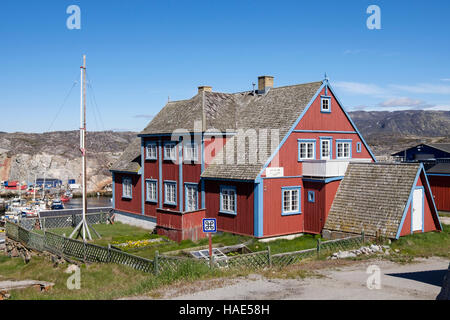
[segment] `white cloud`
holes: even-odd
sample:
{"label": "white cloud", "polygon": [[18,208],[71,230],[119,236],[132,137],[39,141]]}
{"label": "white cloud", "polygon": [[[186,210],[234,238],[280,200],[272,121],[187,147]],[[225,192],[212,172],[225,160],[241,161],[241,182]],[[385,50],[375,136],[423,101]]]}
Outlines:
{"label": "white cloud", "polygon": [[419,108],[429,108],[435,106],[433,105],[428,104],[424,101],[419,99],[414,99],[406,97],[400,97],[396,98],[392,98],[384,101],[378,104],[379,107],[384,108],[400,107]]}
{"label": "white cloud", "polygon": [[374,84],[369,84],[354,82],[346,82],[340,81],[342,82],[338,82],[334,83],[334,87],[336,87],[346,92],[354,94],[369,95],[382,95],[386,93],[384,89]]}
{"label": "white cloud", "polygon": [[429,84],[423,83],[425,84],[411,85],[389,85],[389,87],[393,89],[412,93],[425,94],[441,94],[446,95],[450,94],[450,86],[446,85],[439,85]]}

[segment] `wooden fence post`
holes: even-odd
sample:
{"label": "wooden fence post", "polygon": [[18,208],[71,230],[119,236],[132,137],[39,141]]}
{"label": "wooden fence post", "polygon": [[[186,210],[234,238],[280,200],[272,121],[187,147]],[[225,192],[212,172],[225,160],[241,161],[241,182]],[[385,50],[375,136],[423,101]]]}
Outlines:
{"label": "wooden fence post", "polygon": [[317,256],[320,257],[321,243],[321,241],[319,237],[317,240]]}
{"label": "wooden fence post", "polygon": [[268,262],[269,268],[272,268],[272,262],[271,251],[270,246],[267,247],[268,255]]}
{"label": "wooden fence post", "polygon": [[157,276],[159,273],[159,251],[157,251],[159,250],[155,251],[154,264],[154,271]]}
{"label": "wooden fence post", "polygon": [[86,263],[86,241],[83,241],[83,258],[85,265]]}
{"label": "wooden fence post", "polygon": [[111,244],[109,242],[108,244],[108,251],[107,262],[110,263],[111,261],[111,251],[110,253],[111,248]]}

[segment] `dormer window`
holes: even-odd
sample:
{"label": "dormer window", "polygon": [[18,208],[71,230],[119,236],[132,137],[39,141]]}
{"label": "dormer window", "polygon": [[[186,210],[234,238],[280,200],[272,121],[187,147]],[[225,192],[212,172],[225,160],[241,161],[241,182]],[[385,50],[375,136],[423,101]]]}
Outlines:
{"label": "dormer window", "polygon": [[331,97],[326,96],[322,96],[321,99],[321,112],[326,113],[330,113],[331,111]]}

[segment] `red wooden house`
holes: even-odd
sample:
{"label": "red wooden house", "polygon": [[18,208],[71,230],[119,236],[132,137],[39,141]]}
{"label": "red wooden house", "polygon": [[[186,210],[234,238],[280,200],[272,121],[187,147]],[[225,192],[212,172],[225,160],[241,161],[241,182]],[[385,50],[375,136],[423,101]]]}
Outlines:
{"label": "red wooden house", "polygon": [[347,166],[352,162],[375,162],[375,157],[338,99],[328,80],[284,87],[273,87],[273,77],[263,76],[258,78],[258,90],[230,94],[214,92],[207,86],[200,87],[197,95],[187,100],[169,102],[140,134],[140,150],[130,148],[112,169],[114,180],[114,200],[117,212],[133,213],[155,222],[158,232],[177,240],[202,238],[201,219],[205,217],[217,218],[218,230],[261,238],[306,232],[311,233],[321,233],[339,186],[346,173]]}

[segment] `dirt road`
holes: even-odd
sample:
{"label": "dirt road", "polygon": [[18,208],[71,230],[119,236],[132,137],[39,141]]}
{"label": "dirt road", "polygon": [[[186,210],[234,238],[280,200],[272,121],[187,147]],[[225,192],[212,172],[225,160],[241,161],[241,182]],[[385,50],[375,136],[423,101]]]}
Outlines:
{"label": "dirt road", "polygon": [[[434,257],[427,259],[418,259],[413,263],[403,265],[384,260],[374,259],[370,260],[353,262],[347,265],[320,269],[316,271],[320,277],[285,279],[267,278],[260,275],[252,275],[240,278],[221,280],[197,281],[191,285],[174,288],[167,288],[161,292],[158,298],[165,299],[186,299],[201,300],[205,299],[222,300],[235,299],[239,300],[256,299],[340,299],[368,299],[372,300],[383,299],[435,299],[439,292],[442,284],[444,275],[448,267],[449,260]],[[380,271],[381,289],[367,289],[367,279],[375,273],[365,273],[370,265],[376,265]],[[145,297],[134,297],[138,299],[145,299]]]}

